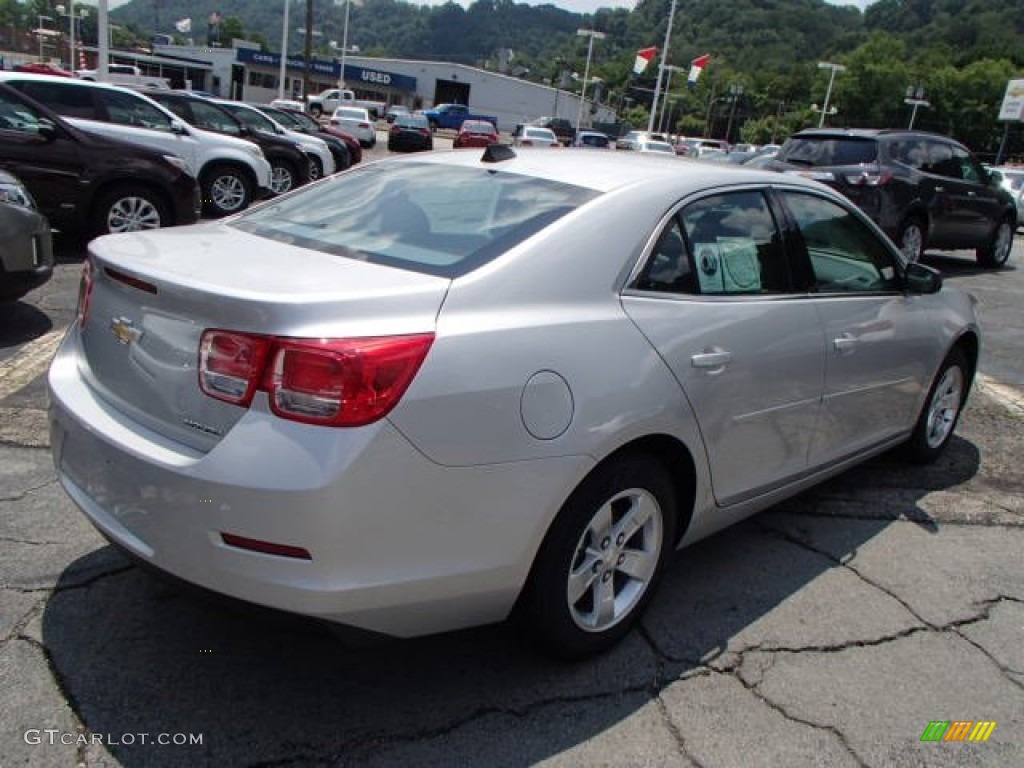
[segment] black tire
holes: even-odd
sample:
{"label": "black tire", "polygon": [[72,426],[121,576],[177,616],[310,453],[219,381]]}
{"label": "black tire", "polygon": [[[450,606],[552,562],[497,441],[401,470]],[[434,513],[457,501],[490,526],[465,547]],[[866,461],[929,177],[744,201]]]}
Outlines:
{"label": "black tire", "polygon": [[997,225],[989,242],[984,246],[977,249],[976,254],[976,260],[982,266],[993,269],[1003,267],[1008,260],[1012,250],[1015,227],[1010,217],[1005,217]]}
{"label": "black tire", "polygon": [[897,238],[897,245],[908,262],[918,262],[924,254],[926,246],[927,230],[925,221],[920,216],[912,216],[902,223]]}
{"label": "black tire", "polygon": [[[676,501],[674,488],[665,467],[654,457],[646,454],[630,454],[611,459],[595,469],[567,499],[541,545],[527,584],[514,615],[527,637],[544,651],[559,658],[580,658],[607,650],[631,630],[654,593],[668,557],[675,545]],[[637,573],[630,577],[622,564]],[[618,528],[629,522],[627,533]],[[613,599],[597,600],[603,595]],[[600,611],[599,603],[608,608]]]}
{"label": "black tire", "polygon": [[271,162],[271,189],[274,195],[281,195],[297,187],[298,185],[298,172],[294,166],[290,161],[281,159],[273,159]]}
{"label": "black tire", "polygon": [[156,229],[173,224],[167,205],[160,194],[145,186],[134,184],[124,184],[106,189],[94,202],[90,215],[90,230],[93,236],[114,233]]}
{"label": "black tire", "polygon": [[432,133],[437,131],[439,127],[438,123],[434,120],[429,120],[429,127]]}
{"label": "black tire", "polygon": [[323,114],[323,110],[321,106],[316,104],[310,106],[309,111],[310,115],[317,119],[319,119]]}
{"label": "black tire", "polygon": [[240,167],[226,164],[218,164],[203,171],[200,178],[203,208],[208,215],[215,217],[227,216],[242,211],[253,201],[253,183],[248,173]]}
{"label": "black tire", "polygon": [[972,374],[966,355],[960,348],[954,348],[946,357],[935,376],[911,437],[903,448],[906,460],[918,464],[932,463],[941,455],[952,438],[966,399]]}
{"label": "black tire", "polygon": [[323,176],[323,169],[320,160],[314,156],[309,156],[309,180],[312,182],[321,179]]}

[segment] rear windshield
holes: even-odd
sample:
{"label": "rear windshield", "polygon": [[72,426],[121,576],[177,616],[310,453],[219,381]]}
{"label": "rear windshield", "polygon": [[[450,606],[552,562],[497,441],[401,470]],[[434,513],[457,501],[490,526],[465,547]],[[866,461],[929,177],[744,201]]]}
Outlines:
{"label": "rear windshield", "polygon": [[485,168],[402,162],[368,164],[240,215],[230,225],[255,235],[331,254],[447,277],[457,277],[478,268],[598,195],[592,190],[567,184]]}
{"label": "rear windshield", "polygon": [[838,137],[820,137],[793,137],[788,140],[777,155],[777,159],[789,163],[808,166],[843,166],[877,162],[877,142],[870,138]]}

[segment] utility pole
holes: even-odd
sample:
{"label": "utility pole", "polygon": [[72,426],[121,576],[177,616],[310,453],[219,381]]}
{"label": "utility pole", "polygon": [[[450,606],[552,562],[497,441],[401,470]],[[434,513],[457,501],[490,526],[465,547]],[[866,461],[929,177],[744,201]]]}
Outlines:
{"label": "utility pole", "polygon": [[306,30],[304,54],[305,60],[303,82],[303,94],[304,98],[308,98],[310,92],[311,80],[312,52],[313,24],[314,3],[313,0],[307,0],[306,11]]}

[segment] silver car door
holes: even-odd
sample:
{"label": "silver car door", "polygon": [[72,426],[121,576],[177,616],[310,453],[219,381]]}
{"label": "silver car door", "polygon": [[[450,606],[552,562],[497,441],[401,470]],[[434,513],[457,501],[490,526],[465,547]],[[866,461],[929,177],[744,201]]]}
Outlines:
{"label": "silver car door", "polygon": [[696,414],[709,459],[715,496],[719,504],[733,503],[771,489],[804,472],[823,386],[824,342],[818,314],[810,300],[792,294],[780,232],[762,191],[746,190],[706,197],[684,206],[665,227],[623,298],[625,309],[672,370]]}
{"label": "silver car door", "polygon": [[902,290],[895,255],[876,233],[854,213],[837,202],[807,192],[791,190],[778,193],[796,223],[813,271],[816,291],[813,300],[825,330],[826,357],[824,399],[808,462],[812,467],[827,464],[877,444],[911,428],[930,376],[924,361],[935,357],[921,352],[938,341],[930,327],[928,301],[919,296],[907,296]]}

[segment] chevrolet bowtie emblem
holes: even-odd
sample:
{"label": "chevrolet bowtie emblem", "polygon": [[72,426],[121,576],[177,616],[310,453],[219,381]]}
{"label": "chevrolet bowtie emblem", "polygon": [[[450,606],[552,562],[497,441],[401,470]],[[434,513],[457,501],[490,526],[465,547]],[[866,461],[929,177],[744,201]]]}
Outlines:
{"label": "chevrolet bowtie emblem", "polygon": [[136,342],[143,336],[143,331],[135,327],[131,320],[125,317],[117,317],[111,319],[110,326],[110,330],[120,343],[126,345],[132,342]]}

